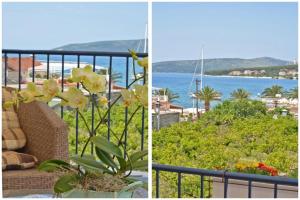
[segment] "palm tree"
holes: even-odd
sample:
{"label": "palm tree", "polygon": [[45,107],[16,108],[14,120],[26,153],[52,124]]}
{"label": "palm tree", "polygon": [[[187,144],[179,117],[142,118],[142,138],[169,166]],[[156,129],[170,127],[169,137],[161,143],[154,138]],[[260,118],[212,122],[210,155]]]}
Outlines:
{"label": "palm tree", "polygon": [[208,86],[205,86],[200,92],[196,94],[196,97],[199,99],[204,101],[205,109],[206,112],[210,110],[210,102],[214,100],[220,100],[221,93],[218,92],[212,88]]}
{"label": "palm tree", "polygon": [[275,98],[276,96],[276,94],[283,94],[283,87],[278,85],[273,85],[272,87],[264,89],[263,93],[262,91],[262,96],[265,97],[271,97]]}
{"label": "palm tree", "polygon": [[240,89],[234,90],[231,94],[231,98],[234,99],[239,100],[248,99],[250,97],[250,93],[244,89],[242,88],[238,88]]}
{"label": "palm tree", "polygon": [[298,97],[298,87],[297,86],[291,89],[287,92],[287,96],[292,99],[297,99]]}
{"label": "palm tree", "polygon": [[159,90],[159,94],[161,95],[165,95],[168,96],[168,101],[171,102],[171,103],[176,101],[176,99],[177,99],[181,96],[177,95],[179,94],[172,91],[168,88],[165,89],[163,89]]}

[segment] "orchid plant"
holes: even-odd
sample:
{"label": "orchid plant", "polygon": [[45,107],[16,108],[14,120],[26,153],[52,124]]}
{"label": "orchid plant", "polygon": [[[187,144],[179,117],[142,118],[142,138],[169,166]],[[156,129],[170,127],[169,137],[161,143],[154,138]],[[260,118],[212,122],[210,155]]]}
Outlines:
{"label": "orchid plant", "polygon": [[[75,155],[70,157],[71,163],[60,160],[47,160],[40,164],[38,168],[43,171],[52,172],[57,171],[63,173],[55,184],[54,190],[57,194],[66,192],[74,188],[92,189],[97,191],[97,188],[91,188],[91,185],[96,185],[94,179],[100,177],[109,176],[105,181],[119,182],[115,179],[125,179],[130,175],[133,169],[146,169],[148,165],[148,161],[142,158],[147,157],[147,150],[138,152],[128,155],[122,141],[124,136],[125,130],[131,120],[128,120],[123,132],[120,137],[111,130],[112,135],[115,137],[116,143],[109,141],[104,137],[96,134],[101,124],[105,124],[110,129],[105,122],[105,119],[112,106],[117,103],[119,99],[123,99],[122,103],[125,107],[138,106],[129,119],[132,119],[139,109],[144,108],[148,106],[148,92],[147,81],[142,85],[136,84],[138,80],[142,79],[147,80],[148,60],[147,57],[140,59],[134,51],[130,51],[132,57],[144,71],[144,75],[140,76],[135,76],[135,78],[129,86],[130,89],[122,89],[120,94],[108,107],[108,100],[106,97],[107,81],[105,75],[100,75],[93,71],[93,67],[89,65],[83,68],[76,68],[72,70],[71,76],[67,81],[77,83],[78,87],[74,86],[69,87],[67,91],[62,91],[57,81],[53,79],[45,80],[41,87],[32,82],[28,83],[26,89],[19,91],[14,91],[12,100],[4,103],[4,108],[15,105],[17,108],[20,102],[27,103],[34,101],[50,102],[54,98],[61,99],[61,106],[67,106],[77,110],[89,133],[89,136],[80,155]],[[84,115],[90,105],[94,105],[100,118],[98,124],[92,129]],[[87,146],[92,143],[94,145],[96,158],[92,155],[86,155],[85,153]],[[105,110],[105,114],[101,116],[101,111]],[[89,184],[89,180],[93,183]]]}

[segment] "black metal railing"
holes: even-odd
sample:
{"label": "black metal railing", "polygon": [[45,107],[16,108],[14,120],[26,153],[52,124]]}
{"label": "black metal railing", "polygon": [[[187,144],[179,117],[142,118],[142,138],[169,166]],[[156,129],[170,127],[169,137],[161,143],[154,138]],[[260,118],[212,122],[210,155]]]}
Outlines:
{"label": "black metal railing", "polygon": [[160,197],[160,171],[177,173],[178,177],[177,178],[177,197],[180,198],[182,197],[181,185],[182,181],[182,175],[185,174],[199,176],[200,180],[200,198],[204,198],[204,177],[218,177],[223,179],[224,194],[223,197],[226,198],[228,197],[228,188],[230,179],[235,180],[240,180],[248,182],[248,198],[252,198],[252,192],[253,182],[265,183],[274,185],[273,193],[273,197],[277,199],[278,193],[278,185],[289,186],[298,186],[298,179],[294,178],[281,177],[277,176],[271,176],[252,174],[246,174],[242,173],[230,172],[222,170],[213,170],[201,169],[182,167],[167,165],[156,164],[152,164],[152,170],[155,171],[155,183],[155,193],[156,199]]}
{"label": "black metal railing", "polygon": [[[129,88],[134,82],[129,83],[129,70],[130,60],[133,66],[135,66],[134,61],[131,57],[131,54],[128,52],[109,52],[87,51],[75,51],[53,50],[29,50],[7,49],[2,49],[3,61],[3,66],[2,68],[4,73],[3,82],[4,87],[13,85],[20,90],[22,85],[24,83],[22,79],[22,56],[28,56],[32,57],[32,82],[36,82],[36,69],[35,62],[41,60],[36,57],[41,56],[46,57],[45,61],[47,69],[46,70],[46,79],[50,79],[50,65],[51,61],[50,57],[56,57],[55,62],[61,62],[61,90],[64,91],[65,81],[65,63],[69,62],[66,58],[66,56],[72,56],[76,58],[71,61],[77,63],[77,68],[80,68],[81,60],[82,57],[87,57],[92,58],[92,62],[88,63],[93,66],[93,69],[95,72],[96,62],[97,59],[108,59],[108,77],[109,75],[108,84],[107,96],[108,100],[108,110],[107,117],[105,123],[107,123],[107,137],[110,141],[111,113],[111,107],[113,103],[111,102],[112,98],[112,82],[113,60],[116,58],[122,58],[127,59],[125,63],[117,67],[121,67],[125,68],[125,88]],[[18,59],[18,69],[15,73],[17,74],[16,83],[8,85],[8,58],[13,58]],[[141,127],[141,145],[140,149],[143,150],[144,148],[145,136],[145,110],[146,109],[142,108]],[[75,129],[76,133],[76,145],[74,153],[78,154],[79,134],[79,116],[77,110],[75,116],[76,120],[76,124]],[[94,106],[92,103],[92,108],[91,125],[93,130],[95,123],[95,113]],[[126,149],[128,136],[127,129],[125,126],[124,145]],[[141,72],[143,75],[141,80],[144,85],[146,82],[146,71],[142,70]],[[129,109],[125,108],[125,112],[124,121],[126,122],[128,119],[128,110]],[[145,57],[149,55],[146,53],[137,53],[137,57]],[[64,117],[64,110],[61,105],[60,110],[61,119]],[[136,72],[134,67],[134,76]],[[77,84],[77,88],[80,86]],[[90,149],[93,151],[93,148]]]}

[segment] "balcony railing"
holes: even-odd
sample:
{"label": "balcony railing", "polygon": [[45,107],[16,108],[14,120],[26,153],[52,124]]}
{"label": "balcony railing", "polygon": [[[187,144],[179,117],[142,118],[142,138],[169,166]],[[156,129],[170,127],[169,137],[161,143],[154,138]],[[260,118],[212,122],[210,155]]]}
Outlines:
{"label": "balcony railing", "polygon": [[[123,87],[127,89],[131,87],[137,80],[130,82],[130,69],[135,78],[137,74],[135,67],[135,61],[131,58],[131,54],[128,52],[108,52],[86,51],[73,51],[51,50],[28,50],[2,49],[3,60],[2,69],[4,73],[3,76],[3,85],[15,87],[20,90],[24,83],[22,76],[22,57],[27,56],[32,57],[32,66],[31,70],[32,82],[36,82],[37,77],[36,76],[35,62],[43,57],[46,63],[46,73],[45,80],[50,78],[51,59],[55,61],[55,63],[60,62],[61,66],[60,74],[61,78],[61,90],[65,91],[65,66],[66,62],[76,63],[79,69],[83,60],[92,60],[87,62],[93,66],[93,70],[95,71],[97,62],[103,60],[107,60],[108,84],[107,92],[108,104],[107,114],[102,118],[106,118],[105,123],[107,123],[107,139],[110,140],[111,114],[111,108],[121,97],[120,95],[113,100],[112,93],[112,73],[115,67],[120,68],[125,72],[125,79],[123,82]],[[16,83],[12,84],[8,83],[9,74],[8,73],[8,60],[12,57],[17,58],[17,71],[14,71],[15,75]],[[145,145],[145,110],[143,107],[141,112],[140,143],[140,149],[143,150]],[[79,133],[79,118],[77,110],[75,116],[76,120],[75,141],[75,152],[72,153],[78,154]],[[94,106],[92,103],[91,110],[91,125],[92,130],[98,122],[95,122],[95,113]],[[140,70],[141,76],[137,79],[143,83],[144,85],[146,81],[146,71],[141,69]],[[127,127],[125,127],[124,143],[125,149],[128,144],[128,136],[129,138]],[[117,66],[114,66],[113,61],[117,58],[121,58],[125,61]],[[124,108],[125,110],[124,120],[126,123],[129,119],[128,108]],[[148,53],[137,53],[137,57],[146,57]],[[60,110],[61,119],[64,117],[64,110],[61,105]],[[71,61],[66,58],[67,57],[72,57]],[[93,148],[91,148],[91,152],[93,153]],[[79,87],[78,83],[76,87]]]}
{"label": "balcony railing", "polygon": [[[156,198],[160,198],[160,172],[169,172],[177,174],[177,197],[180,198],[182,197],[182,186],[181,186],[183,174],[195,175],[199,177],[200,198],[204,198],[204,185],[205,177],[216,177],[222,179],[223,191],[223,197],[225,198],[229,197],[228,193],[229,189],[229,180],[239,180],[247,182],[247,191],[246,197],[250,198],[253,197],[253,192],[252,190],[254,182],[257,183],[264,183],[273,185],[272,190],[273,188],[273,197],[276,198],[278,197],[279,186],[291,186],[298,187],[298,179],[283,177],[275,176],[271,176],[252,174],[246,174],[242,173],[230,172],[222,170],[212,170],[191,168],[174,166],[157,164],[152,164],[152,170],[155,171],[155,179],[153,179],[155,183],[155,194]],[[295,199],[297,196],[297,188],[293,194]],[[236,194],[238,191],[235,191]]]}

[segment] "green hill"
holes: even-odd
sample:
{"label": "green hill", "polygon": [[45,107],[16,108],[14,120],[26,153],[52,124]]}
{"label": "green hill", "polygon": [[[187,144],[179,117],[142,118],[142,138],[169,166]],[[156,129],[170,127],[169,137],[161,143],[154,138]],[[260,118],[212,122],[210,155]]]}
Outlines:
{"label": "green hill", "polygon": [[[234,58],[222,58],[208,59],[204,59],[204,72],[217,71],[221,70],[242,69],[249,69],[257,67],[276,66],[282,66],[290,64],[286,61],[269,57],[261,57],[259,58],[248,59]],[[199,62],[199,66],[197,72],[200,73],[200,66],[201,62],[198,60],[182,60],[178,61],[168,61],[153,63],[153,72],[166,72],[189,73],[193,73],[195,69],[196,63]]]}
{"label": "green hill", "polygon": [[[265,73],[256,75],[257,76],[263,76],[274,77],[278,77],[279,72],[282,71],[298,71],[298,65],[287,65],[285,66],[276,66],[258,67],[254,67],[250,69],[253,71],[255,70],[259,71],[264,70],[264,72]],[[230,72],[235,71],[239,71],[243,72],[243,71],[248,69],[249,68],[241,70],[239,67],[239,69],[223,70],[217,70],[209,71],[205,74],[210,75],[230,75]],[[288,77],[292,78],[294,76],[287,76],[289,75],[285,76],[288,78]]]}
{"label": "green hill", "polygon": [[70,44],[55,48],[54,50],[61,50],[80,51],[98,51],[117,52],[128,52],[128,49],[132,49],[138,52],[143,52],[144,46],[144,39],[138,39],[134,40],[121,40],[105,41],[101,41],[85,43],[80,43]]}

